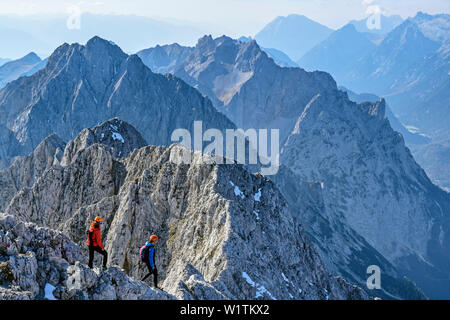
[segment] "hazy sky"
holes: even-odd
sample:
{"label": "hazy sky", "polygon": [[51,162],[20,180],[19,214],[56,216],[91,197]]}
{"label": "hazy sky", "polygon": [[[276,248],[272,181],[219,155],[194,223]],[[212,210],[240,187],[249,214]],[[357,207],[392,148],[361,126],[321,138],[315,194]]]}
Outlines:
{"label": "hazy sky", "polygon": [[189,22],[202,25],[209,24],[213,27],[231,35],[253,35],[265,25],[276,17],[293,13],[302,14],[332,28],[339,28],[352,19],[360,19],[366,17],[370,6],[378,6],[386,15],[398,14],[405,18],[413,15],[418,11],[423,11],[431,14],[440,13],[450,13],[450,0],[219,0],[95,0],[91,1],[65,0],[0,0],[0,14],[20,14],[24,15],[49,13],[68,14],[70,7],[75,5],[85,12],[105,14],[134,14],[172,21]]}

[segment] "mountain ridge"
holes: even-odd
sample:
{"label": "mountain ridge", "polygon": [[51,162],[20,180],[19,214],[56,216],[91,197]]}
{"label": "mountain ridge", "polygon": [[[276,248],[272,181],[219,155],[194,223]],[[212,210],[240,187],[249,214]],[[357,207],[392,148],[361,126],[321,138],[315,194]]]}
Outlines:
{"label": "mountain ridge", "polygon": [[[169,160],[179,147],[175,145],[168,147],[147,146],[133,151],[125,158],[117,158],[110,151],[114,144],[110,139],[101,144],[86,138],[85,130],[75,140],[87,142],[79,149],[72,148],[73,143],[68,141],[62,162],[45,170],[39,179],[31,188],[23,188],[11,201],[6,211],[19,219],[64,232],[75,244],[84,245],[85,231],[94,215],[101,214],[104,218],[103,229],[105,247],[109,254],[109,266],[118,266],[132,277],[141,277],[145,271],[139,264],[139,243],[148,237],[149,232],[159,234],[158,265],[161,287],[168,293],[182,299],[368,299],[363,290],[329,274],[325,269],[318,255],[293,220],[284,200],[272,182],[261,176],[249,174],[241,165],[228,165],[206,164],[202,155],[193,152],[192,163],[177,165]],[[115,118],[99,126],[104,129],[113,121],[123,121]],[[134,135],[132,127],[125,124],[129,134]],[[30,205],[31,197],[39,199],[38,203]],[[243,197],[236,195],[236,187],[240,188]],[[257,199],[252,195],[258,192],[261,196]],[[261,259],[261,255],[271,259]]]}
{"label": "mountain ridge", "polygon": [[[278,17],[268,24],[260,31],[254,37],[261,46],[280,50],[288,55],[293,61],[297,61],[302,55],[315,45],[326,38],[333,30],[302,15],[292,14],[285,17]],[[301,38],[301,42],[296,40]]]}

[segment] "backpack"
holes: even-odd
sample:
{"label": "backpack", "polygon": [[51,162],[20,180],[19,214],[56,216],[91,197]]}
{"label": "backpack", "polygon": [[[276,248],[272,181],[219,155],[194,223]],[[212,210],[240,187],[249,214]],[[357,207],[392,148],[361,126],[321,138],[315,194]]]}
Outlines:
{"label": "backpack", "polygon": [[140,248],[139,254],[141,262],[145,262],[144,263],[148,262],[149,256],[149,246],[145,245]]}
{"label": "backpack", "polygon": [[93,246],[93,232],[89,231],[91,230],[89,228],[86,232],[87,239],[86,241],[86,245],[91,246]]}

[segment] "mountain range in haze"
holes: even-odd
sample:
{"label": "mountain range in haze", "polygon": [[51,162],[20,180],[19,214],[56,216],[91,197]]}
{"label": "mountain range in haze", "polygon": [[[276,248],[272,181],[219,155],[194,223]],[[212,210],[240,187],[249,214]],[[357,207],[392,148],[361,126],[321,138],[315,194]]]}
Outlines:
{"label": "mountain range in haze", "polygon": [[32,52],[19,59],[7,62],[0,66],[0,89],[4,87],[8,83],[12,81],[17,79],[22,76],[32,75],[39,70],[45,67],[46,59],[43,60],[33,52]]}
{"label": "mountain range in haze", "polygon": [[130,53],[143,49],[145,46],[176,42],[188,45],[192,43],[205,32],[193,26],[179,23],[167,22],[145,17],[126,15],[99,15],[87,13],[83,13],[80,18],[80,29],[72,26],[70,30],[67,26],[68,16],[60,15],[34,15],[28,16],[0,15],[0,39],[6,43],[15,44],[2,47],[0,51],[0,55],[5,58],[15,59],[32,51],[44,56],[48,56],[62,43],[66,42],[71,43],[76,42],[85,43],[91,38],[96,35],[113,40],[125,50]]}
{"label": "mountain range in haze", "polygon": [[448,71],[450,60],[448,52],[450,28],[450,16],[445,14],[432,16],[419,12],[414,18],[409,18],[386,35],[382,42],[377,45],[372,42],[350,25],[346,26],[335,32],[327,39],[315,47],[298,61],[299,65],[308,70],[325,70],[331,73],[340,84],[356,92],[369,92],[386,98],[395,113],[404,124],[416,127],[422,132],[433,137],[448,137],[450,133],[447,124],[450,120],[450,93],[450,83]]}

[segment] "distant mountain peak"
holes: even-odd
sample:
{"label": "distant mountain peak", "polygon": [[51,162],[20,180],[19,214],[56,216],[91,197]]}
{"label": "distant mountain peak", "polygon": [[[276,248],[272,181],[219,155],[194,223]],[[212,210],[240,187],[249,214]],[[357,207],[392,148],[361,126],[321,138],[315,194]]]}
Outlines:
{"label": "distant mountain peak", "polygon": [[45,62],[34,52],[31,52],[21,58],[16,60],[6,62],[5,64],[0,65],[0,89],[10,82],[24,76],[28,75],[28,73],[33,73],[33,69],[34,70],[40,69]]}
{"label": "distant mountain peak", "polygon": [[296,61],[302,57],[306,52],[319,43],[327,38],[333,31],[333,30],[302,15],[293,14],[286,17],[278,17],[269,23],[260,31],[254,37],[262,47],[269,48],[273,48],[281,51],[288,55],[292,60]]}
{"label": "distant mountain peak", "polygon": [[315,22],[315,21],[305,16],[305,15],[293,13],[286,16],[279,16],[272,21],[275,22],[279,22],[284,20],[291,21],[310,21]]}
{"label": "distant mountain peak", "polygon": [[32,63],[36,63],[41,61],[41,59],[35,52],[31,52],[22,58],[20,60]]}

